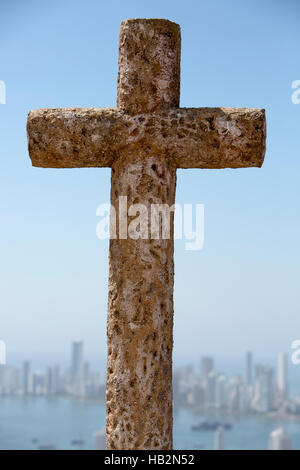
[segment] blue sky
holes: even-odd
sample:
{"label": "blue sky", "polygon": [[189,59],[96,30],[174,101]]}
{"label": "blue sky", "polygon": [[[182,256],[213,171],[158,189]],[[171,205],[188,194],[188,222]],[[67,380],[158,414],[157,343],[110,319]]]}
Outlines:
{"label": "blue sky", "polygon": [[291,341],[300,337],[299,306],[299,168],[300,105],[291,104],[291,82],[300,78],[299,55],[299,1],[232,1],[116,1],[14,1],[2,0],[0,8],[0,77],[7,85],[7,105],[0,105],[0,283],[1,287],[0,320],[0,337],[7,342],[8,360],[17,361],[32,357],[36,364],[68,359],[71,339],[81,337],[85,339],[87,356],[103,363],[106,352],[106,334],[108,243],[96,239],[96,206],[109,200],[110,171],[106,169],[57,170],[32,168],[27,150],[26,123],[28,110],[42,107],[115,106],[119,26],[122,19],[133,17],[164,17],[179,23],[182,29],[181,106],[193,107],[208,106],[257,107],[266,108],[268,138],[265,163],[262,169],[224,170],[178,170],[177,203],[203,203],[205,207],[205,247],[199,252],[186,252],[181,241],[175,244],[175,361],[196,360],[206,352],[227,360],[238,360],[249,347],[258,358],[275,357],[280,350],[289,351]]}

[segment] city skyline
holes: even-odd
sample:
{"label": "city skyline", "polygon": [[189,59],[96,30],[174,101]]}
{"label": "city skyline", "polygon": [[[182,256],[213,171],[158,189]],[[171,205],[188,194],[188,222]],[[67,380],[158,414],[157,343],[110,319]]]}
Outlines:
{"label": "city skyline", "polygon": [[[251,408],[259,412],[266,412],[271,411],[273,407],[290,400],[289,390],[290,369],[287,358],[287,354],[283,352],[278,353],[276,368],[257,359],[253,360],[253,351],[246,351],[244,355],[244,368],[243,373],[221,370],[216,366],[215,357],[202,355],[197,367],[192,364],[174,368],[174,382],[178,384],[182,380],[187,383],[195,384],[197,388],[189,390],[185,399],[191,404],[194,402],[193,393],[207,407],[223,408],[229,398],[228,389],[230,385],[237,390],[241,387],[245,390],[237,394],[241,397],[240,393],[250,393],[251,397],[244,397],[241,403],[244,408],[246,401],[251,401]],[[65,393],[75,397],[86,397],[86,384],[89,384],[91,377],[100,385],[103,393],[105,386],[105,369],[98,365],[95,371],[92,367],[89,360],[85,357],[83,340],[72,340],[68,367],[63,367],[58,363],[48,364],[43,371],[32,366],[31,360],[24,360],[20,368],[9,364],[0,366],[0,396],[7,393],[4,384],[8,380],[14,384],[15,389],[8,393],[15,393],[23,395],[53,395]],[[174,390],[174,397],[181,395],[179,390],[175,385]],[[92,394],[96,392],[92,386]],[[300,398],[300,383],[298,391]],[[298,387],[293,384],[293,389]],[[202,392],[198,387],[202,387]]]}
{"label": "city skyline", "polygon": [[[264,363],[250,350],[244,352],[244,369],[242,374],[232,374],[218,368],[218,358],[206,355],[198,358],[196,367],[190,364],[174,369],[173,383],[174,391],[174,417],[176,422],[179,409],[192,414],[196,420],[190,429],[190,445],[202,446],[203,433],[207,434],[206,446],[220,451],[231,447],[237,439],[232,437],[232,427],[239,427],[239,419],[249,419],[250,424],[253,416],[259,417],[266,416],[271,423],[273,428],[259,445],[266,449],[279,450],[291,449],[298,445],[294,435],[293,440],[285,428],[289,428],[288,423],[300,421],[300,384],[291,386],[288,362],[286,353],[277,353],[277,368]],[[68,347],[68,368],[62,367],[60,363],[46,366],[43,370],[37,370],[29,360],[23,362],[22,368],[0,365],[0,400],[5,406],[7,398],[12,398],[31,407],[36,400],[44,409],[48,400],[49,406],[57,401],[58,405],[62,399],[81,404],[94,404],[105,409],[105,368],[92,369],[85,352],[84,340],[73,340]],[[89,436],[78,430],[72,433],[72,438],[68,445],[79,449],[92,445],[97,449],[105,449],[104,413],[103,418],[99,423],[99,430],[94,432]],[[35,431],[27,445],[35,446],[39,449],[54,449],[62,445],[55,435],[48,434],[48,441],[44,441],[38,437],[40,433]],[[201,440],[196,442],[198,434]],[[177,432],[185,432],[179,428]],[[289,396],[290,389],[293,397]]]}

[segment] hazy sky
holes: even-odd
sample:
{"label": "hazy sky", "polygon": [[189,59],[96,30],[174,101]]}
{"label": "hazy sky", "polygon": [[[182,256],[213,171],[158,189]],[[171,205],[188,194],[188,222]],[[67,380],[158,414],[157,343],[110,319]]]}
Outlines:
{"label": "hazy sky", "polygon": [[33,358],[36,364],[46,361],[68,360],[71,339],[84,338],[87,356],[103,361],[106,353],[106,326],[108,259],[108,243],[96,239],[96,208],[101,203],[109,201],[110,169],[57,170],[32,168],[27,150],[26,123],[28,110],[41,107],[115,106],[119,27],[122,19],[133,17],[164,17],[179,23],[182,30],[181,106],[194,107],[207,106],[266,107],[268,137],[265,163],[262,169],[220,170],[178,170],[177,203],[203,203],[205,207],[205,246],[200,252],[185,251],[182,241],[175,244],[175,356],[177,361],[210,353],[222,358],[238,358],[250,347],[258,357],[271,357],[281,350],[289,351],[291,341],[300,337],[299,306],[299,237],[300,105],[291,104],[292,82],[300,78],[299,53],[299,2],[274,0],[238,1],[231,0],[181,1],[100,1],[88,0],[46,1],[34,0],[20,1],[2,0],[0,6],[0,77],[7,85],[7,105],[0,105],[0,286],[0,338],[6,341],[8,362]]}

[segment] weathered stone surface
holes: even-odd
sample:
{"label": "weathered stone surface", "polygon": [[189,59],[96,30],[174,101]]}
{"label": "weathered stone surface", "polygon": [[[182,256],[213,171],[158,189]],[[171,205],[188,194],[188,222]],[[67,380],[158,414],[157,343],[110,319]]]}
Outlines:
{"label": "weathered stone surface", "polygon": [[[34,166],[57,168],[90,167],[112,167],[111,200],[118,212],[118,196],[128,196],[128,205],[142,203],[149,208],[152,203],[173,205],[175,198],[176,168],[225,168],[260,167],[264,161],[266,132],[264,109],[206,108],[179,108],[180,76],[180,27],[170,21],[158,19],[135,19],[122,22],[119,43],[119,64],[117,108],[105,109],[43,109],[30,112],[28,119],[28,141],[30,157]],[[107,326],[108,338],[107,418],[107,449],[172,449],[172,388],[173,270],[173,222],[170,239],[110,239],[109,310]],[[128,218],[126,228],[132,219]]]}
{"label": "weathered stone surface", "polygon": [[[173,255],[173,220],[169,239],[110,240],[109,308],[108,322],[107,415],[107,449],[172,449],[172,372],[173,324],[173,282],[174,278]],[[176,168],[165,158],[161,158],[151,153],[145,158],[144,154],[134,153],[121,157],[112,165],[111,198],[118,215],[118,196],[126,194],[128,199],[128,205],[142,203],[147,207],[150,215],[150,205],[164,203],[172,206],[175,200]]]}
{"label": "weathered stone surface", "polygon": [[119,62],[117,107],[133,114],[157,111],[179,106],[180,90],[180,61],[181,37],[179,25],[164,19],[131,19],[122,21],[119,39]]}
{"label": "weathered stone surface", "polygon": [[58,168],[87,167],[110,167],[117,158],[126,158],[126,154],[134,149],[138,152],[143,151],[144,158],[147,158],[150,149],[157,157],[168,158],[178,168],[236,168],[256,166],[261,167],[265,153],[265,113],[263,109],[223,108],[181,108],[152,113],[130,115],[115,108],[93,108],[89,109],[71,108],[69,109],[43,109],[30,112],[28,119],[28,132],[29,152],[34,166]]}
{"label": "weathered stone surface", "polygon": [[110,167],[117,156],[120,146],[119,138],[122,134],[123,125],[122,120],[123,113],[115,109],[71,108],[61,109],[40,109],[29,112],[27,126],[29,152],[33,166],[49,168],[105,167]]}

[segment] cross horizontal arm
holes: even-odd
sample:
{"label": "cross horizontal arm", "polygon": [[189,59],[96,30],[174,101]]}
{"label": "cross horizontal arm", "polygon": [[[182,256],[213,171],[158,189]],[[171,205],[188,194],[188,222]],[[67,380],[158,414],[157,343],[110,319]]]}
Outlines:
{"label": "cross horizontal arm", "polygon": [[170,110],[168,117],[169,126],[166,133],[163,129],[163,121],[161,121],[162,126],[160,147],[162,151],[168,151],[169,157],[174,160],[177,168],[201,168],[206,169],[256,167],[261,167],[264,162],[266,133],[265,114],[264,109],[236,108],[183,108],[176,110]]}
{"label": "cross horizontal arm", "polygon": [[147,158],[147,153],[153,152],[157,155],[167,155],[177,168],[228,168],[261,167],[264,159],[266,133],[264,109],[234,108],[174,108],[156,113],[148,113],[131,115],[116,108],[73,108],[69,109],[43,109],[30,112],[28,119],[28,132],[29,152],[34,166],[54,168],[97,167],[110,167],[126,148],[133,148],[135,152],[142,154]]}
{"label": "cross horizontal arm", "polygon": [[29,112],[27,125],[28,147],[33,166],[48,168],[104,167],[110,167],[116,157],[116,150],[118,149],[124,124],[121,117],[123,113],[113,108],[63,108],[59,109],[39,109]]}

